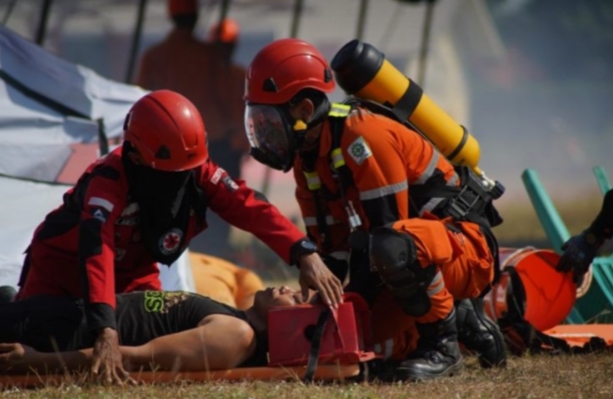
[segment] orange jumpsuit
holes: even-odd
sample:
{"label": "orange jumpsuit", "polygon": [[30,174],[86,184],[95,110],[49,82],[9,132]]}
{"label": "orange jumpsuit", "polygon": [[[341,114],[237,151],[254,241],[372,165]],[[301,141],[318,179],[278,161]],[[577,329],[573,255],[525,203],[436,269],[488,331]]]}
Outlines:
{"label": "orange jumpsuit", "polygon": [[[318,244],[323,253],[339,260],[348,259],[350,226],[333,165],[342,160],[351,173],[352,183],[345,188],[345,198],[352,204],[362,223],[359,228],[368,231],[376,227],[393,223],[393,228],[411,235],[417,247],[417,257],[422,266],[437,264],[438,270],[427,291],[432,306],[428,314],[416,318],[405,315],[386,290],[381,290],[382,283],[378,276],[368,270],[368,260],[360,259],[358,269],[351,269],[351,281],[348,287],[364,295],[373,307],[374,340],[381,353],[388,356],[401,358],[414,348],[416,341],[415,322],[428,323],[444,319],[452,309],[454,300],[478,296],[491,282],[494,276],[494,262],[485,237],[477,224],[469,222],[454,222],[449,218],[442,220],[436,217],[437,207],[447,199],[441,198],[410,198],[411,187],[434,183],[457,187],[460,180],[452,165],[421,136],[391,119],[357,107],[345,120],[340,145],[340,154],[334,151],[329,119],[325,122],[317,153],[309,163],[304,153],[294,164],[294,173],[297,184],[296,195],[309,234]],[[326,231],[321,231],[317,218],[317,208],[325,212]],[[319,186],[318,195],[314,195],[315,189]]]}
{"label": "orange jumpsuit", "polygon": [[[245,73],[243,68],[228,63],[221,53],[217,51],[214,44],[202,42],[194,38],[189,30],[174,29],[164,41],[148,49],[142,57],[136,82],[140,86],[149,90],[168,89],[178,92],[191,100],[202,115],[210,142],[228,140],[234,150],[245,152],[250,149],[244,130],[244,103],[242,99],[244,89]],[[229,169],[222,162],[218,162],[225,169]],[[213,160],[218,161],[213,153]]]}

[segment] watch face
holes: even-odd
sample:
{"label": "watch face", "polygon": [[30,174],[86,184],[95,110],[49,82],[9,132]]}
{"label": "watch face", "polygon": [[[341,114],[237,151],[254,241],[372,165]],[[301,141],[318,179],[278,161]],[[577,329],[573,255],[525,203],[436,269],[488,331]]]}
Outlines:
{"label": "watch face", "polygon": [[308,241],[304,241],[301,243],[301,247],[306,250],[309,251],[315,252],[317,249],[316,245],[313,243]]}

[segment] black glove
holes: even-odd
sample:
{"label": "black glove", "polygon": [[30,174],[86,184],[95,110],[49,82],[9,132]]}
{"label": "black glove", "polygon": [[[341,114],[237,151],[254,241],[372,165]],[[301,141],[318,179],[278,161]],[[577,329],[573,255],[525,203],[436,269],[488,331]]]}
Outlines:
{"label": "black glove", "polygon": [[556,268],[558,271],[565,272],[572,271],[574,281],[577,282],[588,270],[592,262],[596,255],[598,249],[603,241],[598,239],[590,231],[585,231],[582,233],[572,237],[562,246],[563,254]]}

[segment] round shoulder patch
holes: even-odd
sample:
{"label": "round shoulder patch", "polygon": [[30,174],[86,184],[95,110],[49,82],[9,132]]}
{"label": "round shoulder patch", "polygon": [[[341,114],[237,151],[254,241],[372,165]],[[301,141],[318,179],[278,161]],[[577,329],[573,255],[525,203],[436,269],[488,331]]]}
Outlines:
{"label": "round shoulder patch", "polygon": [[159,248],[161,253],[165,255],[169,255],[175,253],[179,249],[183,233],[179,228],[173,228],[160,238],[159,243]]}

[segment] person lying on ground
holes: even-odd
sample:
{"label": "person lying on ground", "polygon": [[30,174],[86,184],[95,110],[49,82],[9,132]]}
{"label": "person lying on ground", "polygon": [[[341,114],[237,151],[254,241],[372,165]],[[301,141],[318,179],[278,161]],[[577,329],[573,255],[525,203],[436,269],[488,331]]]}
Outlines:
{"label": "person lying on ground", "polygon": [[[198,294],[185,292],[145,291],[117,295],[116,322],[120,340],[120,350],[125,370],[152,370],[197,371],[228,369],[239,367],[265,366],[267,362],[267,326],[268,310],[273,307],[295,305],[301,302],[300,295],[287,287],[265,289],[256,293],[253,306],[245,311],[238,310]],[[84,370],[91,364],[96,337],[88,331],[83,300],[41,295],[21,301],[0,305],[0,373],[21,373],[32,371],[43,373]],[[127,379],[129,375],[116,376],[107,371],[103,376],[105,383]]]}

